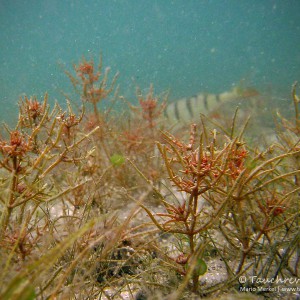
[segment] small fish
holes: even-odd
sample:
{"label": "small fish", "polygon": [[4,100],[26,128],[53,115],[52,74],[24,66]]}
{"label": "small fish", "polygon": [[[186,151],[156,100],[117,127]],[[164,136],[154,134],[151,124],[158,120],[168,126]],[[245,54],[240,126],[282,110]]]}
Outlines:
{"label": "small fish", "polygon": [[[249,88],[243,89],[239,87],[235,87],[230,91],[226,91],[220,94],[214,94],[200,93],[194,96],[187,98],[183,98],[169,104],[167,106],[164,112],[165,117],[171,122],[190,122],[191,120],[199,118],[200,113],[207,115],[211,112],[216,111],[216,109],[224,103],[234,100],[238,100],[257,96],[259,94],[254,88]],[[218,111],[217,115],[220,117],[220,113]]]}

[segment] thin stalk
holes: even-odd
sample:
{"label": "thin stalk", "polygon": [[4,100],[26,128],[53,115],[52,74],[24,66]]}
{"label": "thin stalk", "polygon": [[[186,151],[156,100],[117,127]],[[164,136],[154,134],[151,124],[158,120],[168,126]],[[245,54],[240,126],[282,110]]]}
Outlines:
{"label": "thin stalk", "polygon": [[17,157],[13,157],[13,171],[11,175],[12,176],[9,191],[9,195],[5,204],[5,207],[1,217],[0,239],[2,239],[3,235],[7,228],[13,210],[13,206],[15,199],[15,194],[18,182],[18,167],[19,163]]}

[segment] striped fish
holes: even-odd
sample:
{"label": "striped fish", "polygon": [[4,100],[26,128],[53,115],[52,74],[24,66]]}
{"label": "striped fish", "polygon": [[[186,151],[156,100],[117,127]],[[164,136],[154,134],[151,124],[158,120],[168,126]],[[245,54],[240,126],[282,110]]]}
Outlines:
{"label": "striped fish", "polygon": [[246,89],[242,89],[238,87],[234,87],[231,91],[227,91],[220,94],[212,94],[200,93],[196,95],[189,98],[183,98],[169,104],[167,106],[164,112],[165,116],[171,123],[175,122],[179,122],[183,123],[188,122],[188,124],[191,120],[199,118],[200,113],[207,115],[214,111],[224,103],[229,102],[233,100],[238,100],[251,97],[254,97],[260,94],[254,89],[250,88]]}

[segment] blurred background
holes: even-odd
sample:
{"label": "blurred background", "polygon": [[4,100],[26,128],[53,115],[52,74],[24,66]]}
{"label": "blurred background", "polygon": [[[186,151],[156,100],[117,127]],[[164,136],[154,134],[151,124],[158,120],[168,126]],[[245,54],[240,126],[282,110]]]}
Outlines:
{"label": "blurred background", "polygon": [[21,95],[36,95],[39,99],[47,91],[52,101],[65,102],[62,91],[69,93],[72,87],[63,70],[72,70],[72,63],[77,64],[84,54],[86,59],[93,58],[98,62],[99,54],[103,53],[103,67],[110,66],[112,75],[119,71],[120,94],[133,101],[136,83],[143,89],[147,89],[152,82],[157,93],[170,89],[170,100],[202,92],[220,93],[242,82],[270,94],[278,104],[290,103],[290,91],[292,83],[300,78],[300,0],[254,0],[250,1],[230,0],[219,1],[185,0],[93,0],[84,1],[76,0],[34,0],[22,1],[0,0],[0,57],[1,61],[0,76],[0,120],[6,121],[16,114],[17,103]]}

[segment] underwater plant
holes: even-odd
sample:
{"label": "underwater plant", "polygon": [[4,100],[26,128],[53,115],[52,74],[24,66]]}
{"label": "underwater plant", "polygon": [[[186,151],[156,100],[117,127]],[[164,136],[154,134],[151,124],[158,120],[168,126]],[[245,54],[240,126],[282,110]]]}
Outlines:
{"label": "underwater plant", "polygon": [[[124,100],[128,105],[129,113],[124,115],[123,119],[119,120],[118,147],[120,153],[130,161],[133,161],[138,164],[144,174],[154,182],[158,183],[160,179],[162,170],[161,165],[157,156],[157,150],[155,144],[156,141],[161,139],[161,129],[163,125],[163,114],[166,106],[168,94],[164,93],[157,95],[154,91],[153,85],[151,84],[147,93],[144,95],[139,87],[136,88],[136,96],[138,104],[136,105],[131,104],[128,100]],[[123,183],[127,182],[126,187],[129,183],[128,189],[134,186],[145,185],[136,172],[132,172],[132,168],[125,163],[126,173],[128,175]]]}
{"label": "underwater plant", "polygon": [[[284,265],[283,261],[295,254],[296,246],[299,242],[299,231],[297,227],[299,216],[299,186],[296,179],[300,173],[300,169],[292,163],[293,159],[299,157],[299,137],[291,144],[278,153],[274,150],[277,146],[273,145],[263,151],[254,150],[246,144],[243,138],[245,127],[236,135],[234,131],[236,115],[234,116],[229,134],[215,129],[209,132],[205,125],[202,132],[197,139],[195,123],[192,125],[188,142],[176,138],[168,133],[164,134],[165,143],[158,142],[157,145],[166,168],[171,188],[184,193],[182,200],[177,197],[171,199],[163,195],[157,188],[152,186],[158,195],[159,202],[166,212],[153,212],[144,203],[140,204],[147,213],[154,225],[161,231],[176,236],[184,246],[179,249],[177,257],[173,258],[179,268],[175,267],[185,278],[184,282],[173,296],[178,299],[192,278],[191,290],[195,293],[206,294],[229,286],[237,281],[238,276],[251,270],[256,274],[275,277],[280,273],[284,272],[290,276],[297,276],[296,268],[289,265]],[[210,244],[220,256],[226,265],[228,276],[224,283],[218,283],[215,287],[199,288],[199,277],[205,273],[207,263],[204,257],[206,249]],[[278,245],[290,244],[284,256],[279,252]],[[151,184],[135,164],[135,169]],[[271,268],[273,262],[280,265],[277,269]],[[233,259],[238,265],[229,264]],[[221,234],[223,242],[217,237]],[[255,262],[247,263],[255,258]]]}
{"label": "underwater plant", "polygon": [[[16,127],[12,129],[5,125],[3,134],[0,141],[0,155],[1,191],[0,196],[1,218],[0,227],[2,258],[7,260],[3,267],[1,291],[7,282],[15,272],[7,273],[14,262],[23,261],[19,263],[21,271],[28,260],[37,255],[37,249],[45,242],[45,238],[49,233],[50,225],[54,220],[59,209],[54,206],[61,206],[60,201],[66,195],[82,187],[87,181],[83,178],[77,180],[68,174],[75,169],[92,154],[93,150],[86,142],[98,128],[86,133],[82,133],[75,129],[82,122],[83,113],[77,117],[73,112],[69,102],[68,108],[65,112],[57,103],[50,112],[47,93],[41,103],[34,97],[20,99],[19,108],[19,117]],[[59,185],[58,181],[69,181],[69,185]]]}
{"label": "underwater plant", "polygon": [[[83,136],[79,136],[71,129],[76,126],[82,121],[82,116],[77,117],[72,111],[70,105],[68,105],[68,112],[63,112],[57,103],[51,113],[47,103],[48,97],[46,94],[42,103],[38,102],[34,97],[29,99],[26,97],[20,101],[20,111],[18,123],[14,130],[10,130],[6,125],[5,129],[9,136],[9,141],[2,138],[0,143],[1,159],[0,165],[4,173],[3,187],[6,186],[1,196],[1,200],[3,207],[1,218],[1,236],[5,232],[10,221],[13,210],[20,209],[20,213],[18,217],[15,221],[20,224],[24,221],[24,210],[28,203],[35,203],[32,213],[37,209],[40,203],[49,202],[49,199],[54,199],[56,191],[52,188],[50,179],[54,169],[59,167],[62,164],[73,164],[87,158],[91,154],[89,150],[83,155],[76,152],[79,145],[89,137],[97,128],[93,131]],[[77,187],[69,187],[70,190]]]}
{"label": "underwater plant", "polygon": [[[278,112],[276,140],[266,147],[247,138],[248,119],[242,126],[238,124],[238,111],[224,122],[202,116],[197,124],[191,122],[190,129],[172,127],[164,116],[167,105],[167,92],[156,96],[152,84],[145,95],[137,88],[137,106],[129,105],[130,113],[115,113],[112,108],[119,92],[115,87],[117,74],[110,80],[109,68],[102,72],[102,57],[98,66],[84,58],[74,68],[75,75],[67,72],[82,103],[80,109],[74,110],[74,101],[68,96],[65,110],[57,102],[52,109],[48,103],[47,93],[41,102],[35,97],[20,98],[18,122],[13,129],[4,124],[0,139],[0,268],[0,299],[121,299],[186,299],[213,296],[233,292],[237,298],[240,291],[265,285],[258,282],[239,282],[240,275],[273,279],[298,278],[300,256],[299,211],[300,175],[299,98],[296,91],[297,83],[293,85],[292,92],[295,114],[292,118],[285,118]],[[224,274],[212,281],[207,280],[214,271],[216,260]],[[109,110],[104,110],[103,101],[108,101]],[[256,299],[257,293],[253,292],[251,298]],[[250,90],[250,96],[256,93]]]}
{"label": "underwater plant", "polygon": [[107,67],[103,73],[102,66],[102,56],[100,56],[99,63],[97,67],[95,65],[94,60],[87,61],[84,56],[78,66],[74,64],[73,67],[76,75],[74,76],[71,72],[65,71],[65,72],[71,81],[75,90],[80,94],[82,101],[92,104],[94,116],[96,117],[97,121],[101,121],[100,117],[98,105],[101,101],[107,98],[109,94],[113,92],[117,79],[119,75],[118,73],[115,74],[110,84],[108,82],[110,68]]}

